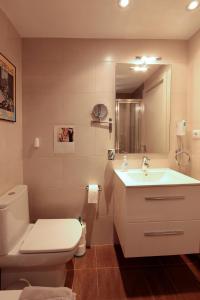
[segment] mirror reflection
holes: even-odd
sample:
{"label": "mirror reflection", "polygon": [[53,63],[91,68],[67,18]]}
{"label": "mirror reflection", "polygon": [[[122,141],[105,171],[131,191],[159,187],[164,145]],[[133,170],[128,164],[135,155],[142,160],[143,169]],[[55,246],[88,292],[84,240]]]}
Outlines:
{"label": "mirror reflection", "polygon": [[167,153],[169,149],[170,109],[171,76],[171,66],[169,65],[159,64],[149,65],[144,69],[136,68],[131,64],[120,64],[116,64],[116,101],[115,105],[116,109],[116,149],[118,153]]}

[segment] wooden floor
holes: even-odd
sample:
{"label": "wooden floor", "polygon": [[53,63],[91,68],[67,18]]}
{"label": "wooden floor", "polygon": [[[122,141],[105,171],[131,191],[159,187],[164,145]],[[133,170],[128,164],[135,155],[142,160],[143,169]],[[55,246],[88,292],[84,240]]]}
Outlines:
{"label": "wooden floor", "polygon": [[125,259],[119,247],[114,247],[110,245],[96,246],[89,249],[84,257],[74,259],[67,264],[67,273],[66,286],[72,288],[77,294],[77,300],[125,300],[129,299],[146,300],[200,300],[200,256],[195,255],[183,256],[155,257]]}

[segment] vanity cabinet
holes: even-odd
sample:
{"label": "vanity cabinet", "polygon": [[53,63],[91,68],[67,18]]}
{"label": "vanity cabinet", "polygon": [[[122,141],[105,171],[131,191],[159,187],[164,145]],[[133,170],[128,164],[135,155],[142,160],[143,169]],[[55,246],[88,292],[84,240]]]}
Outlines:
{"label": "vanity cabinet", "polygon": [[200,185],[157,186],[133,187],[126,187],[119,178],[115,175],[114,194],[114,223],[125,258],[126,257],[156,256],[163,255],[174,255],[196,253],[200,253]]}

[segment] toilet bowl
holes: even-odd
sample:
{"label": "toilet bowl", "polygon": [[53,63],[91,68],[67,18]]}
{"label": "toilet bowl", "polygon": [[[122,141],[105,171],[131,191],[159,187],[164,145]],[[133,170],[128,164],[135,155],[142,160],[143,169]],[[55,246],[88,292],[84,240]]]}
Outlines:
{"label": "toilet bowl", "polygon": [[0,198],[0,236],[2,237],[0,241],[0,268],[2,269],[1,276],[1,286],[4,290],[20,278],[27,278],[33,285],[54,286],[59,286],[64,285],[66,271],[65,268],[65,263],[71,259],[76,252],[82,233],[82,227],[78,220],[74,219],[40,219],[34,224],[29,223],[28,195],[27,186],[21,185],[14,188]]}

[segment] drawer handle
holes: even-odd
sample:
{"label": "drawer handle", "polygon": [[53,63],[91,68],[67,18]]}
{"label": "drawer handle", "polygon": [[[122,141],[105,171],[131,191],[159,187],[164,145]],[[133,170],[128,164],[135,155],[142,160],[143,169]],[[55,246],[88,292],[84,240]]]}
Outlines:
{"label": "drawer handle", "polygon": [[159,197],[145,197],[145,200],[150,201],[152,201],[157,200],[155,201],[162,200],[160,201],[165,200],[183,200],[186,198],[183,196],[161,196]]}
{"label": "drawer handle", "polygon": [[158,231],[148,232],[144,232],[144,236],[154,237],[161,236],[168,236],[179,235],[183,235],[184,233],[184,231],[182,230],[172,230],[170,231]]}

